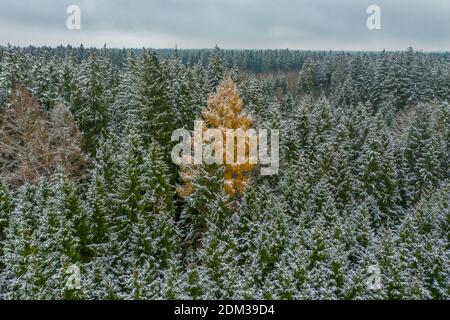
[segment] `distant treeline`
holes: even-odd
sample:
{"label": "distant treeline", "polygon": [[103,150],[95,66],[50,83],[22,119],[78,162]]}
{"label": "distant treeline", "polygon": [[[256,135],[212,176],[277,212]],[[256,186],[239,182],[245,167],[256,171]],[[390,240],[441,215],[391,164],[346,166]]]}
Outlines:
{"label": "distant treeline", "polygon": [[[378,58],[383,55],[388,54],[395,54],[399,52],[387,52],[383,51],[375,52],[353,51],[322,51],[278,49],[222,49],[222,54],[227,68],[236,67],[243,71],[255,73],[263,73],[282,72],[301,69],[305,61],[309,59],[318,60],[339,56],[365,56],[370,59]],[[82,45],[75,47],[69,45],[67,46],[59,46],[55,48],[49,47],[40,47],[30,46],[22,48],[23,52],[31,54],[35,56],[48,55],[52,55],[63,58],[69,55],[73,56],[79,63],[88,57],[90,52],[101,52],[115,64],[119,66],[123,66],[131,51],[137,56],[142,55],[143,49],[94,48],[87,48]],[[189,66],[193,66],[199,64],[206,67],[210,57],[215,49],[174,49],[155,49],[156,53],[162,58],[166,58],[174,55],[178,56],[182,63]],[[450,52],[434,52],[432,53],[422,53],[430,58],[434,58],[449,62],[450,58]],[[0,56],[6,47],[0,45]]]}

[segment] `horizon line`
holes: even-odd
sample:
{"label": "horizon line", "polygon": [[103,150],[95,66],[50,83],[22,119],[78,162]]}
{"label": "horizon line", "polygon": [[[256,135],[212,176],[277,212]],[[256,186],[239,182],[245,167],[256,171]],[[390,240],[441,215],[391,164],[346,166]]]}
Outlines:
{"label": "horizon line", "polygon": [[[270,51],[285,50],[289,51],[312,52],[371,52],[375,53],[386,52],[399,52],[406,51],[411,47],[415,52],[430,53],[450,53],[450,49],[442,50],[434,50],[416,49],[412,46],[409,46],[403,49],[387,49],[385,48],[377,50],[371,49],[361,49],[357,50],[353,49],[312,49],[290,48],[283,47],[275,48],[246,48],[218,47],[222,50],[235,51]],[[102,46],[86,46],[82,43],[78,45],[67,44],[51,45],[35,45],[31,44],[27,45],[13,45],[9,43],[7,44],[0,44],[0,48],[5,48],[9,47],[14,48],[19,48],[23,49],[32,47],[39,48],[45,48],[54,49],[62,47],[66,48],[70,47],[76,49],[76,48],[95,49],[131,50],[143,50],[145,49],[162,50],[213,50],[215,47],[182,48],[176,46],[171,48],[169,47],[153,47],[149,46],[137,47],[125,47],[127,46],[119,47],[108,47],[106,43]]]}

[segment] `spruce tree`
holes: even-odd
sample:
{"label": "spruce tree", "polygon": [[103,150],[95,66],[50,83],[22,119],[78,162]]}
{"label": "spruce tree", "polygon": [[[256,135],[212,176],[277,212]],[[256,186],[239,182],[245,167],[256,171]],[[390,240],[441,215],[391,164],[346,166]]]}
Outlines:
{"label": "spruce tree", "polygon": [[361,155],[358,160],[359,166],[359,180],[360,184],[358,190],[364,194],[363,197],[367,195],[376,199],[377,205],[381,215],[373,218],[376,225],[383,225],[388,222],[393,223],[398,223],[399,214],[397,206],[398,200],[398,193],[395,169],[394,159],[388,136],[383,126],[380,123],[380,128],[371,130],[363,147]]}
{"label": "spruce tree", "polygon": [[207,75],[207,81],[209,92],[214,92],[217,86],[221,83],[224,78],[225,74],[225,65],[221,49],[216,45],[208,60]]}
{"label": "spruce tree", "polygon": [[422,195],[437,184],[442,178],[445,173],[443,164],[442,164],[444,148],[440,136],[436,134],[430,109],[424,105],[418,105],[414,121],[408,131],[406,144],[404,147],[404,160],[408,169],[408,183],[410,190],[408,196],[410,203],[416,203],[420,199]]}
{"label": "spruce tree", "polygon": [[140,81],[141,85],[136,116],[134,119],[139,119],[140,123],[139,133],[144,137],[145,146],[148,146],[152,140],[157,140],[164,148],[169,145],[172,132],[175,129],[174,124],[174,112],[171,107],[168,95],[168,85],[166,72],[159,60],[155,51],[151,50],[144,50],[142,60],[142,78]]}
{"label": "spruce tree", "polygon": [[3,272],[5,268],[4,253],[4,248],[8,229],[9,225],[10,217],[13,207],[12,206],[12,199],[8,189],[0,178],[0,282],[2,283],[0,286],[0,300],[4,294],[6,290],[5,285],[5,281]]}
{"label": "spruce tree", "polygon": [[297,93],[302,96],[307,95],[316,95],[318,91],[317,78],[316,80],[317,67],[315,63],[312,59],[307,59],[303,65],[299,75],[299,79],[297,85]]}
{"label": "spruce tree", "polygon": [[108,89],[105,86],[105,60],[94,51],[92,51],[86,61],[82,63],[78,77],[78,80],[80,84],[79,95],[73,97],[72,105],[72,109],[79,125],[84,134],[86,150],[94,155],[101,136],[105,131],[110,121],[110,112],[108,105],[106,93]]}
{"label": "spruce tree", "polygon": [[139,101],[141,75],[141,71],[138,60],[132,51],[127,58],[124,70],[120,73],[119,82],[117,89],[117,94],[112,105],[112,119],[114,128],[120,133],[126,125],[128,119],[133,113],[136,106],[138,105]]}
{"label": "spruce tree", "polygon": [[[36,233],[40,226],[39,222],[45,209],[44,197],[46,192],[46,185],[41,185],[40,190],[35,186],[31,186],[26,184],[19,189],[15,203],[15,207],[10,219],[6,239],[4,242],[4,259],[5,267],[3,280],[5,281],[6,292],[3,298],[10,299],[38,299],[45,280],[42,262],[39,255],[43,241],[36,241],[37,237]],[[45,241],[48,234],[38,234]]]}

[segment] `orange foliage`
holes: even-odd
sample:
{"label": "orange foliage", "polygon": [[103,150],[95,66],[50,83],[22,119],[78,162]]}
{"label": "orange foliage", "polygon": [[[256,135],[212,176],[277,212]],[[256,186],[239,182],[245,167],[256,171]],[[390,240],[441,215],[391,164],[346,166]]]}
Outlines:
{"label": "orange foliage", "polygon": [[[218,87],[214,95],[210,96],[208,100],[207,106],[202,112],[203,127],[203,132],[210,128],[220,129],[222,133],[224,148],[223,147],[224,171],[224,189],[230,195],[237,195],[242,193],[249,180],[249,172],[253,170],[255,165],[248,163],[249,145],[248,136],[245,143],[246,151],[245,151],[247,162],[242,164],[230,164],[226,163],[226,147],[227,144],[226,129],[239,129],[246,130],[251,128],[252,122],[251,118],[243,112],[243,103],[238,93],[237,87],[231,78],[226,78]],[[193,192],[194,189],[192,183],[194,171],[191,167],[186,166],[181,169],[181,177],[184,182],[184,186],[179,191],[180,195],[185,197]],[[237,143],[234,141],[234,155],[237,155]]]}

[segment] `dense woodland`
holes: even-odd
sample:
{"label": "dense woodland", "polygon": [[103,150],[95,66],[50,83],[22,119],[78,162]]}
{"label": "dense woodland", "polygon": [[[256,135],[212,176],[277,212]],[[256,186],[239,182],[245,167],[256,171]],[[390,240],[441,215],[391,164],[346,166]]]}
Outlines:
{"label": "dense woodland", "polygon": [[[448,231],[450,203],[450,53],[420,53],[410,48],[402,52],[326,52],[275,50],[135,50],[71,48],[18,48],[0,46],[0,299],[448,299],[450,295]],[[218,106],[229,106],[231,100],[240,105],[223,120],[239,123],[247,118],[253,127],[280,129],[280,174],[261,177],[258,166],[249,169],[244,178],[224,166],[200,165],[182,169],[170,160],[172,130],[179,128],[193,129],[194,120],[218,118]],[[368,268],[375,265],[380,268],[382,289],[372,290],[367,286]],[[68,268],[75,263],[81,270],[81,288],[68,288]]]}

